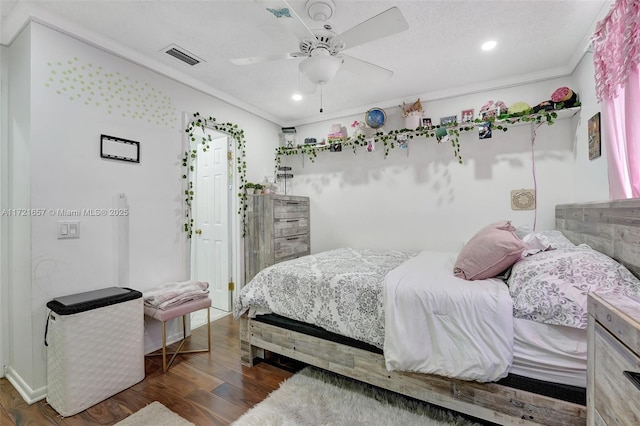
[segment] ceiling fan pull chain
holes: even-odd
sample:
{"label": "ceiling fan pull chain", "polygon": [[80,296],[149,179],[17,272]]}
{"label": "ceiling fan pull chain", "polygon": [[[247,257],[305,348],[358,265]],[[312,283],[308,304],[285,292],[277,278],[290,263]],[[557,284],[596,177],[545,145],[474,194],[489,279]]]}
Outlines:
{"label": "ceiling fan pull chain", "polygon": [[321,100],[320,104],[320,108],[319,112],[322,113],[323,113],[323,84],[321,81],[320,86],[320,96]]}

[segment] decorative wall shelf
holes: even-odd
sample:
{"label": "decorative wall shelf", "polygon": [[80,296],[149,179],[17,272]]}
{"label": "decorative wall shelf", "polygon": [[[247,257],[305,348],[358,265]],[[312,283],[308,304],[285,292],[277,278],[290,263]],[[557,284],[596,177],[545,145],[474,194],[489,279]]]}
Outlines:
{"label": "decorative wall shelf", "polygon": [[[455,122],[444,126],[436,125],[431,128],[419,127],[415,129],[399,129],[386,132],[378,131],[367,138],[363,133],[350,137],[341,142],[342,148],[351,147],[355,155],[358,147],[367,147],[372,141],[376,144],[383,144],[385,157],[389,154],[390,150],[417,137],[436,138],[436,129],[445,128],[448,136],[447,142],[451,144],[454,156],[461,165],[463,163],[460,151],[459,137],[462,132],[476,131],[477,128],[487,121],[491,121],[493,130],[507,131],[509,127],[527,125],[539,125],[546,124],[551,125],[557,120],[570,118],[576,115],[580,110],[580,106],[550,111],[542,111],[524,116],[487,120],[476,119],[472,122],[464,123]],[[282,147],[276,148],[275,157],[275,166],[276,172],[281,164],[281,157],[302,154],[314,162],[319,152],[330,151],[332,144],[323,145],[301,145],[294,147]],[[439,137],[438,143],[442,142]]]}

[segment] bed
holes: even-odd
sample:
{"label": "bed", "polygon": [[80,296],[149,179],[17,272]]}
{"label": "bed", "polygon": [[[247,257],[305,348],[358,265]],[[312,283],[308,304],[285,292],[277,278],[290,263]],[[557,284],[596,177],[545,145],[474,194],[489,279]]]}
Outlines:
{"label": "bed", "polygon": [[[394,368],[384,356],[389,353],[384,341],[393,328],[385,325],[386,310],[382,308],[382,300],[389,295],[389,282],[385,282],[382,297],[344,272],[346,265],[373,281],[398,273],[408,264],[425,264],[425,258],[417,262],[422,253],[386,251],[341,251],[320,256],[316,263],[325,261],[335,269],[337,282],[327,290],[308,282],[305,296],[291,296],[300,283],[292,279],[291,270],[307,270],[300,276],[309,281],[315,266],[308,266],[303,259],[288,265],[289,270],[279,274],[267,267],[265,280],[275,285],[271,293],[254,291],[252,307],[240,298],[252,292],[253,280],[239,294],[233,309],[240,322],[242,364],[252,366],[255,358],[263,358],[267,350],[365,382],[482,419],[501,424],[519,424],[582,425],[586,423],[585,389],[586,381],[586,330],[580,326],[587,315],[572,303],[572,293],[541,305],[540,309],[530,309],[530,302],[540,290],[517,277],[540,276],[540,264],[552,268],[553,280],[576,280],[569,274],[557,274],[556,262],[584,261],[583,270],[605,258],[606,273],[600,274],[607,291],[618,291],[611,283],[634,280],[640,274],[640,199],[599,203],[569,204],[556,206],[556,232],[571,245],[528,257],[536,262],[518,261],[511,270],[512,274],[499,284],[490,279],[470,283],[485,285],[490,304],[477,315],[495,315],[489,323],[509,322],[510,334],[505,340],[514,342],[510,355],[499,352],[485,361],[489,375],[476,378],[437,367],[431,374],[419,368]],[[495,337],[470,336],[472,340],[493,342],[478,348],[478,353],[485,355],[501,345],[492,340],[506,329],[487,330]],[[457,325],[436,322],[425,329],[441,337]],[[502,307],[506,287],[511,297],[513,314],[507,321]],[[440,253],[438,259],[451,262],[450,253]],[[337,254],[344,264],[328,258]],[[332,299],[341,299],[342,305],[332,305]],[[446,359],[455,352],[445,353],[439,359]],[[319,302],[301,303],[317,297]],[[273,301],[276,305],[265,309]],[[403,280],[411,279],[401,274]]]}

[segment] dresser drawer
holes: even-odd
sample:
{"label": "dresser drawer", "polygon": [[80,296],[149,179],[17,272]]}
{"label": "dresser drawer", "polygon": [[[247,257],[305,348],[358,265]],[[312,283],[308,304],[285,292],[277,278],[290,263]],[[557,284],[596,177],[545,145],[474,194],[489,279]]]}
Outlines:
{"label": "dresser drawer", "polygon": [[279,238],[274,240],[275,247],[274,248],[275,261],[278,262],[310,254],[309,239],[309,234],[305,234],[301,235],[291,237]]}
{"label": "dresser drawer", "polygon": [[308,199],[273,199],[273,211],[274,219],[283,219],[305,217],[309,218],[309,204]]}
{"label": "dresser drawer", "polygon": [[278,219],[274,220],[274,237],[279,238],[305,234],[309,232],[309,221],[308,217],[298,217],[300,218]]}
{"label": "dresser drawer", "polygon": [[594,350],[595,356],[593,361],[595,366],[594,389],[594,408],[597,413],[607,425],[640,425],[640,405],[636,403],[640,400],[640,389],[626,376],[624,372],[640,373],[640,358],[615,338],[598,323],[596,323],[594,337]]}

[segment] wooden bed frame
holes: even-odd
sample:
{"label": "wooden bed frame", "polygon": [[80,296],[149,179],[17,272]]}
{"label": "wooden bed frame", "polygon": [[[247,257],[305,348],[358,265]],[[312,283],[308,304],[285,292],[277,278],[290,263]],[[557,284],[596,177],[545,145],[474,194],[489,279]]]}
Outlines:
{"label": "wooden bed frame", "polygon": [[[250,319],[246,314],[241,317],[240,334],[242,364],[252,366],[255,357],[264,358],[264,352],[269,351],[364,382],[481,419],[505,425],[586,425],[587,410],[585,406],[494,383],[483,383],[453,379],[434,375],[386,371],[383,355],[345,345]],[[573,243],[585,243],[617,260],[631,270],[636,276],[640,276],[640,199],[607,202],[557,205],[556,210],[556,229],[561,230]]]}

